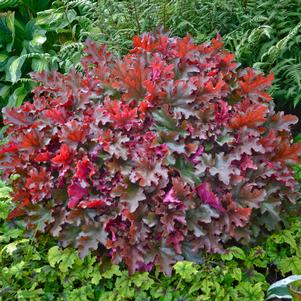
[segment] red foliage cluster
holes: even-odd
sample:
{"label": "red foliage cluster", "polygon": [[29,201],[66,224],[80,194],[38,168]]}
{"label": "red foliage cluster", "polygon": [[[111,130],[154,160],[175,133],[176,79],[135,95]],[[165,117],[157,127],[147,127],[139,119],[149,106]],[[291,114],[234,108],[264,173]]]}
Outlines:
{"label": "red foliage cluster", "polygon": [[83,73],[71,71],[66,76],[56,72],[31,75],[42,84],[34,89],[34,101],[25,103],[20,108],[7,108],[3,110],[9,142],[0,148],[0,162],[4,178],[16,173],[21,176],[13,182],[13,198],[17,205],[10,218],[26,213],[22,218],[26,220],[29,228],[37,233],[47,231],[59,239],[63,246],[74,245],[83,256],[93,249],[101,258],[109,257],[113,263],[126,262],[130,272],[148,270],[157,264],[165,273],[170,273],[172,264],[179,259],[195,259],[201,251],[222,252],[224,244],[232,240],[247,242],[261,232],[273,230],[285,215],[285,205],[296,200],[297,185],[289,165],[298,161],[301,150],[301,144],[292,144],[289,126],[297,122],[296,116],[274,113],[271,98],[265,90],[271,85],[272,75],[266,77],[250,68],[243,69],[235,62],[233,54],[223,49],[219,38],[196,46],[188,35],[184,38],[170,38],[167,34],[145,35],[133,39],[134,49],[121,59],[115,59],[103,46],[99,47],[93,42],[87,41],[86,56],[82,59]]}

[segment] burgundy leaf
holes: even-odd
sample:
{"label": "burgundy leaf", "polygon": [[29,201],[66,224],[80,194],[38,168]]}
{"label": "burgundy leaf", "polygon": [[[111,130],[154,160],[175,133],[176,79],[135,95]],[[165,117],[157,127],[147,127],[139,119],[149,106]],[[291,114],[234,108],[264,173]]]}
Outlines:
{"label": "burgundy leaf", "polygon": [[87,185],[82,186],[80,183],[74,182],[68,188],[68,193],[69,197],[68,208],[73,208],[77,206],[79,202],[83,197],[87,195],[88,191],[87,187],[84,187]]}
{"label": "burgundy leaf", "polygon": [[210,184],[207,182],[205,182],[196,187],[196,191],[198,195],[202,202],[209,205],[214,208],[219,210],[220,212],[224,212],[224,209],[220,203],[219,199],[218,198],[211,190]]}

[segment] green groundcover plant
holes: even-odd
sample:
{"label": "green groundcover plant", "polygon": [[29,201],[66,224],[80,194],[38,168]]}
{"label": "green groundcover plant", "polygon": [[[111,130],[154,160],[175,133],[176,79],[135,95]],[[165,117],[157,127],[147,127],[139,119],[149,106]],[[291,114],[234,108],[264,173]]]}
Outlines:
{"label": "green groundcover plant", "polygon": [[4,108],[4,122],[7,126],[7,142],[0,147],[0,163],[4,179],[12,179],[13,200],[17,205],[8,218],[20,217],[37,237],[42,233],[50,233],[58,239],[62,247],[75,246],[82,258],[94,249],[101,261],[108,259],[116,264],[124,262],[132,274],[136,271],[150,271],[155,266],[170,275],[173,264],[182,259],[199,261],[198,256],[203,252],[224,252],[225,246],[235,243],[248,243],[265,238],[267,234],[284,224],[298,195],[298,182],[294,179],[291,164],[299,162],[301,143],[293,143],[289,126],[297,122],[296,116],[275,113],[271,96],[265,91],[271,85],[272,75],[265,76],[251,68],[240,68],[233,54],[223,49],[219,36],[210,43],[194,44],[189,35],[182,39],[170,37],[166,33],[146,34],[133,38],[134,49],[121,59],[115,58],[102,46],[88,40],[82,64],[83,73],[73,69],[66,75],[57,72],[33,74],[33,78],[42,84],[33,90],[33,103],[26,102],[18,108]]}

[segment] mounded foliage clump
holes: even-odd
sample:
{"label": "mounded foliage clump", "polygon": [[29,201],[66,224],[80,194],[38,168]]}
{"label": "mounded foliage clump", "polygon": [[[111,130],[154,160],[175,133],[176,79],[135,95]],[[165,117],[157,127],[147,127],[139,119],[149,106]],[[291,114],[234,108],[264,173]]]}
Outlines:
{"label": "mounded foliage clump", "polygon": [[210,43],[195,45],[189,36],[182,38],[172,38],[165,34],[145,34],[133,39],[133,50],[121,59],[113,58],[104,46],[98,46],[92,41],[87,41],[86,56],[82,59],[83,73],[71,70],[67,76],[56,72],[33,74],[33,78],[41,83],[33,92],[33,103],[26,102],[20,108],[7,108],[3,110],[8,142],[0,147],[0,162],[4,179],[13,176],[13,199],[17,206],[8,217],[26,220],[28,229],[36,233],[49,232],[59,240],[62,247],[74,245],[83,257],[93,249],[102,261],[108,258],[114,263],[124,262],[131,273],[138,270],[150,270],[157,264],[163,272],[170,273],[172,265],[179,259],[197,260],[201,252],[223,252],[223,247],[232,241],[247,243],[278,226],[285,218],[287,206],[297,199],[297,183],[294,179],[290,165],[299,161],[301,144],[292,144],[290,126],[298,121],[295,116],[274,112],[272,99],[265,89],[270,87],[273,76],[260,74],[251,68],[242,69],[234,59],[234,55],[223,49],[223,45],[218,37]]}

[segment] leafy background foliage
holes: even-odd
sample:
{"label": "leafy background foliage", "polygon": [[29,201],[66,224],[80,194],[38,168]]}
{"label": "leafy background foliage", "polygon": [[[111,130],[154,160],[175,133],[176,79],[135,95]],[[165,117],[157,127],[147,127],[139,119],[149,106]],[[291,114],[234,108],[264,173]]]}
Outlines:
{"label": "leafy background foliage", "polygon": [[[300,66],[301,58],[299,50],[300,46],[300,23],[301,9],[298,1],[291,0],[287,1],[258,1],[254,0],[240,1],[205,1],[193,0],[191,1],[149,1],[154,5],[150,5],[145,1],[134,1],[135,6],[130,6],[126,1],[121,4],[111,1],[109,7],[108,14],[105,19],[108,23],[105,27],[108,33],[108,38],[113,44],[118,40],[122,47],[129,44],[129,36],[135,32],[144,31],[162,24],[167,28],[171,28],[172,34],[182,36],[188,32],[200,42],[212,37],[218,32],[223,36],[227,48],[235,52],[237,59],[246,66],[253,66],[267,73],[272,70],[276,79],[273,86],[272,94],[278,106],[283,108],[288,102],[295,106],[300,102]],[[120,11],[137,17],[127,22],[120,16]]]}
{"label": "leafy background foliage", "polygon": [[16,1],[10,0],[12,4],[18,2],[18,5],[0,6],[1,20],[0,32],[2,37],[0,44],[0,105],[19,105],[29,93],[33,83],[27,77],[28,71],[56,68],[64,72],[78,63],[84,40],[88,37],[107,43],[110,49],[119,53],[126,53],[130,47],[132,36],[153,30],[159,26],[170,29],[172,35],[184,36],[188,32],[195,38],[196,42],[202,42],[215,36],[218,31],[223,37],[228,49],[235,52],[238,60],[245,66],[253,66],[267,73],[271,70],[275,73],[275,81],[271,92],[279,108],[285,107],[288,102],[292,108],[299,103],[301,84],[300,26],[301,8],[297,0],[281,0],[276,2],[272,0],[236,0],[232,1],[220,0],[147,0],[125,0],[121,1],[111,0],[62,0],[52,1],[44,0],[37,2],[30,0]]}
{"label": "leafy background foliage", "polygon": [[[77,64],[81,55],[82,43],[88,35],[94,37],[90,22],[92,7],[90,1],[59,1],[43,0],[39,1],[27,0],[17,1],[9,0],[5,5],[0,3],[0,106],[2,107],[7,105],[11,107],[20,105],[26,97],[30,97],[30,91],[36,83],[28,78],[28,72],[57,69],[66,72],[73,66]],[[94,33],[95,36],[99,35],[99,31]]]}
{"label": "leafy background foliage", "polygon": [[34,18],[39,11],[45,9],[50,5],[50,1],[44,0],[38,2],[24,0],[20,6],[16,1],[1,1],[0,6],[0,40],[0,87],[1,107],[6,105],[13,106],[17,106],[21,104],[27,94],[32,88],[33,82],[27,78],[26,74],[32,70],[41,70],[45,68],[49,60],[49,55],[45,54],[46,31],[36,27]]}
{"label": "leafy background foliage", "polygon": [[[225,40],[226,48],[235,52],[238,61],[247,66],[253,65],[259,69],[268,73],[272,70],[275,74],[276,79],[272,91],[272,95],[281,108],[288,102],[295,106],[299,103],[301,86],[300,69],[301,57],[299,49],[301,36],[300,26],[301,8],[298,1],[292,0],[269,1],[249,0],[237,0],[231,1],[221,0],[193,0],[189,1],[181,0],[135,0],[117,1],[113,0],[87,1],[71,1],[67,8],[76,6],[81,9],[80,26],[84,25],[82,33],[85,32],[100,41],[106,42],[110,48],[125,54],[131,45],[131,39],[134,35],[153,30],[160,26],[170,29],[172,35],[185,36],[188,31],[195,39],[199,43],[214,37],[218,31]],[[66,2],[61,2],[61,8],[66,6]]]}

